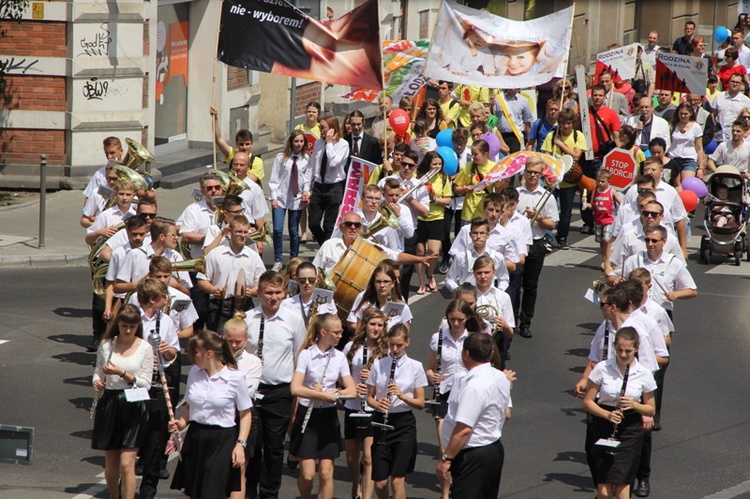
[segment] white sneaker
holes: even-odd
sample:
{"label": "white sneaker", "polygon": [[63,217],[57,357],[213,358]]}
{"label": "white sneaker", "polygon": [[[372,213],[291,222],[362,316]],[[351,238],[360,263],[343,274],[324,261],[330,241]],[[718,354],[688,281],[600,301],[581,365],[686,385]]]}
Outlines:
{"label": "white sneaker", "polygon": [[283,265],[282,261],[278,261],[273,265],[272,269],[274,272],[278,272],[282,271],[283,267]]}

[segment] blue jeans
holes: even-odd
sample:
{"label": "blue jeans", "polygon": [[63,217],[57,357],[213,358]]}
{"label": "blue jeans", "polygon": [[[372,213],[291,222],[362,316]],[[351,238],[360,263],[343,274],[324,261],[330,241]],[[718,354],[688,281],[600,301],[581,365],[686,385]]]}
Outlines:
{"label": "blue jeans", "polygon": [[559,188],[556,192],[560,206],[560,213],[559,222],[557,228],[557,238],[568,238],[569,230],[575,198],[578,188],[574,186],[572,187]]}
{"label": "blue jeans", "polygon": [[283,229],[286,212],[288,212],[288,227],[290,238],[290,259],[298,256],[300,240],[299,225],[302,210],[287,210],[281,207],[272,210],[273,227],[274,261],[282,261],[283,243]]}

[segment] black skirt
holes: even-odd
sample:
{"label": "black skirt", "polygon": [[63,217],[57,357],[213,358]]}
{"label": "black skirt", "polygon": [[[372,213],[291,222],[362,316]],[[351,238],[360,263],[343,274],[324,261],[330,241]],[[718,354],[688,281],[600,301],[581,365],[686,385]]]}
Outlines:
{"label": "black skirt", "polygon": [[[594,416],[592,424],[587,427],[591,434],[587,440],[589,444],[587,451],[592,460],[595,483],[624,484],[632,483],[636,476],[641,453],[643,433],[642,418],[640,414],[635,411],[627,411],[623,420],[618,426],[616,434],[617,440],[621,442],[619,446],[614,448],[596,445],[597,440],[610,438],[614,425],[605,419]],[[601,406],[608,411],[614,410],[614,407]]]}
{"label": "black skirt", "polygon": [[[388,431],[376,427],[372,448],[373,462],[372,478],[376,481],[384,480],[391,476],[402,477],[414,471],[417,454],[416,420],[412,411],[389,414],[387,423],[395,428]],[[374,421],[382,423],[384,419],[384,413],[376,412],[374,416]]]}
{"label": "black skirt", "polygon": [[145,438],[148,424],[148,413],[146,401],[134,402],[126,402],[124,390],[110,390],[106,389],[102,391],[96,408],[92,438],[92,449],[103,450],[114,450],[140,448]]}
{"label": "black skirt", "polygon": [[374,436],[374,429],[371,424],[373,411],[366,411],[367,417],[351,417],[350,414],[356,414],[360,411],[357,411],[346,408],[345,411],[345,417],[344,436],[346,440],[370,437]]}
{"label": "black skirt", "polygon": [[303,435],[302,427],[308,407],[299,404],[297,409],[290,442],[290,453],[300,459],[337,459],[343,447],[340,426],[336,407],[324,408],[314,408]]}
{"label": "black skirt", "polygon": [[447,413],[448,407],[448,399],[450,395],[450,391],[443,394],[438,394],[437,401],[440,403],[431,405],[430,410],[435,420],[444,419]]}
{"label": "black skirt", "polygon": [[187,496],[205,499],[226,499],[232,492],[241,490],[241,469],[232,466],[232,453],[238,437],[238,430],[236,426],[228,428],[191,422],[186,435],[180,460],[177,466],[171,485],[171,489],[183,490]]}

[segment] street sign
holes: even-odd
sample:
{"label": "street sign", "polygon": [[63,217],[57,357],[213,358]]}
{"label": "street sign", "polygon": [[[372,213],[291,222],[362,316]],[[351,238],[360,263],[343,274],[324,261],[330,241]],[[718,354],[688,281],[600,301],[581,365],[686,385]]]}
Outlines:
{"label": "street sign", "polygon": [[638,166],[633,156],[629,151],[619,148],[615,148],[604,157],[601,168],[606,169],[612,172],[610,183],[612,187],[620,191],[624,190],[633,183]]}

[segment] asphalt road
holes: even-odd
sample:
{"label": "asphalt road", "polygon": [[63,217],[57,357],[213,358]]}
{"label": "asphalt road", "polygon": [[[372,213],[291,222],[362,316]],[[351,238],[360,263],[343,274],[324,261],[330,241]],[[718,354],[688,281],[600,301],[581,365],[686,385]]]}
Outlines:
{"label": "asphalt road", "polygon": [[[33,465],[0,464],[0,498],[102,497],[103,453],[90,449],[92,391],[89,383],[96,355],[84,351],[90,336],[90,294],[88,269],[67,267],[44,269],[0,269],[3,288],[0,304],[0,342],[0,380],[0,424],[34,427]],[[744,262],[739,268],[720,263],[719,257],[708,267],[691,258],[690,269],[700,289],[696,300],[678,303],[671,361],[667,376],[661,432],[654,436],[652,498],[742,497],[750,494],[750,420],[746,384],[750,376],[750,339],[743,306],[750,297],[750,264]],[[573,249],[550,254],[544,272],[532,339],[515,338],[509,366],[519,374],[513,393],[513,416],[502,432],[506,455],[500,496],[518,498],[591,497],[593,493],[584,454],[584,412],[571,392],[582,371],[593,329],[601,322],[599,309],[582,298],[586,289],[598,275],[598,262],[592,236],[582,241],[572,233]],[[416,472],[407,477],[407,497],[422,498],[437,497],[438,489],[434,475],[437,450],[433,420],[426,413],[417,414],[420,445]],[[447,301],[437,293],[413,301],[414,324],[410,355],[426,363],[428,338],[434,332]],[[343,456],[337,461],[335,497],[349,497],[348,474]],[[281,497],[296,497],[296,475],[286,470]],[[183,497],[162,483],[159,497]]]}

